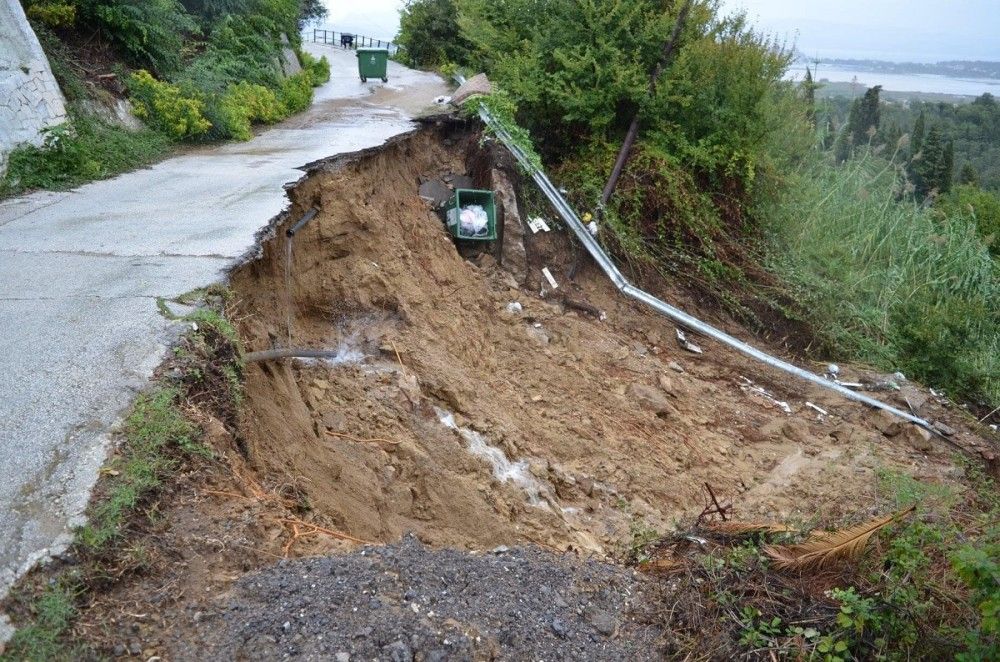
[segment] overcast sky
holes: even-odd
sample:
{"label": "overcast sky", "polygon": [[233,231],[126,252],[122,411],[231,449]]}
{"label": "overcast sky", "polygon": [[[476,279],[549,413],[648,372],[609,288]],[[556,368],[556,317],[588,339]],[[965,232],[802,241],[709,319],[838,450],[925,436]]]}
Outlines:
{"label": "overcast sky", "polygon": [[[727,10],[746,9],[754,23],[766,31],[797,46],[807,56],[881,59],[899,61],[933,61],[951,59],[977,59],[1000,60],[1000,0],[837,0],[830,2],[806,2],[802,0],[722,0]],[[383,39],[393,38],[398,28],[398,12],[403,0],[324,0],[330,12],[328,22],[334,29],[351,31]]]}

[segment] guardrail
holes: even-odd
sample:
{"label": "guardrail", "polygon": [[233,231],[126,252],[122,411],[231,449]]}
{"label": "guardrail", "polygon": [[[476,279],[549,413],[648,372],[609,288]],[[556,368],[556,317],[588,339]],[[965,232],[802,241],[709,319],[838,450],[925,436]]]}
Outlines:
{"label": "guardrail", "polygon": [[351,50],[359,48],[385,48],[389,51],[390,55],[394,54],[399,50],[399,46],[391,42],[368,36],[316,28],[312,30],[314,43],[319,43]]}

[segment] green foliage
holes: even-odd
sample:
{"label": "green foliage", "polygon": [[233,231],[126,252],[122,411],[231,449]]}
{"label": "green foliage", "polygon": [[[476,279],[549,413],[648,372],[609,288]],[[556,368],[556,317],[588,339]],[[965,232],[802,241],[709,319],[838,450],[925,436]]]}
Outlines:
{"label": "green foliage", "polygon": [[148,67],[162,75],[176,72],[181,66],[184,46],[187,37],[197,31],[197,26],[178,0],[78,0],[80,20],[93,26],[108,41],[119,47],[135,65]]}
{"label": "green foliage", "polygon": [[400,31],[395,41],[401,48],[398,58],[405,64],[416,67],[427,68],[439,67],[448,63],[463,63],[468,60],[470,43],[461,35],[458,23],[458,9],[455,0],[408,0],[400,13]]}
{"label": "green foliage", "polygon": [[963,184],[952,190],[949,194],[938,199],[935,208],[941,218],[966,217],[974,224],[983,240],[989,248],[995,259],[1000,259],[1000,194],[984,190],[973,184]]}
{"label": "green foliage", "polygon": [[41,22],[50,27],[55,28],[72,26],[76,19],[76,5],[70,2],[52,0],[41,2],[26,2],[26,12],[29,18]]}
{"label": "green foliage", "polygon": [[65,645],[65,640],[78,613],[76,602],[79,589],[70,582],[57,581],[44,589],[29,606],[31,622],[24,627],[18,628],[4,650],[0,654],[0,662],[48,662],[52,660],[62,660],[83,659],[85,652],[78,647]]}
{"label": "green foliage", "polygon": [[185,452],[204,454],[207,450],[195,440],[196,428],[188,421],[177,407],[178,392],[171,388],[161,388],[148,395],[140,396],[125,424],[127,452],[113,461],[111,470],[115,472],[109,493],[92,508],[88,523],[78,531],[77,542],[86,549],[97,550],[118,539],[123,533],[123,526],[126,518],[150,492],[159,486],[164,476],[174,465],[175,461],[168,451],[177,447]]}
{"label": "green foliage", "polygon": [[312,79],[310,71],[304,70],[298,74],[290,76],[283,80],[278,94],[279,99],[289,113],[296,113],[305,110],[311,103],[313,95],[312,86]]}
{"label": "green foliage", "polygon": [[326,83],[330,80],[331,74],[330,64],[325,55],[318,59],[307,52],[299,50],[298,54],[302,67],[310,72],[311,80],[313,86],[318,86]]}
{"label": "green foliage", "polygon": [[29,145],[20,146],[9,155],[7,171],[0,180],[0,197],[15,195],[31,189],[65,189],[93,179],[109,177],[150,163],[166,154],[170,148],[170,139],[158,131],[144,130],[133,132],[91,116],[76,114],[71,122],[44,130],[44,141],[41,147]]}
{"label": "green foliage", "polygon": [[222,119],[221,130],[236,140],[250,140],[253,136],[251,126],[253,122],[262,122],[271,123],[279,120],[287,115],[287,109],[272,90],[263,86],[242,82],[231,86],[219,102],[219,109]]}
{"label": "green foliage", "polygon": [[136,116],[176,139],[195,137],[206,132],[213,125],[203,116],[204,102],[200,99],[184,95],[179,86],[154,79],[148,71],[140,70],[130,74],[128,84]]}

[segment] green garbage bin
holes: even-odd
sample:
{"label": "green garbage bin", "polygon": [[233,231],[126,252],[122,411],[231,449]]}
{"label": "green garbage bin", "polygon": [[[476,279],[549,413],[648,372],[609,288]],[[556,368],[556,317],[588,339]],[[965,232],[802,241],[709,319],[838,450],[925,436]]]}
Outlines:
{"label": "green garbage bin", "polygon": [[370,78],[380,78],[384,82],[388,82],[387,71],[387,66],[389,54],[387,49],[379,48],[359,48],[356,53],[358,59],[359,73],[361,81],[365,82]]}
{"label": "green garbage bin", "polygon": [[[445,209],[445,219],[448,230],[455,237],[462,240],[491,241],[496,239],[496,226],[495,221],[496,213],[494,193],[488,190],[456,189]],[[485,228],[478,232],[471,232],[464,228],[460,220],[462,208],[472,205],[479,205],[486,211],[487,222]]]}

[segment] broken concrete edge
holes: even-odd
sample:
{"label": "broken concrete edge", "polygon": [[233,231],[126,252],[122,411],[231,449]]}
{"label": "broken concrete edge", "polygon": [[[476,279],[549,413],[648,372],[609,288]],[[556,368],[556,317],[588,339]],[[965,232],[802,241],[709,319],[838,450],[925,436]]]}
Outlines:
{"label": "broken concrete edge", "polygon": [[263,254],[263,245],[285,230],[285,225],[296,221],[307,209],[308,205],[297,208],[297,202],[290,193],[311,177],[320,172],[333,173],[386,149],[405,142],[421,131],[431,127],[445,125],[466,126],[479,120],[461,117],[453,112],[428,115],[413,119],[414,129],[395,135],[379,145],[358,150],[334,155],[306,163],[298,167],[304,174],[297,179],[283,184],[288,205],[255,233],[252,245],[223,270],[221,282],[226,283],[234,272],[246,265],[260,259]]}
{"label": "broken concrete edge", "polygon": [[457,107],[461,107],[469,100],[475,97],[482,96],[488,96],[493,92],[493,88],[492,84],[484,73],[480,73],[461,83],[459,87],[453,94],[450,103]]}

